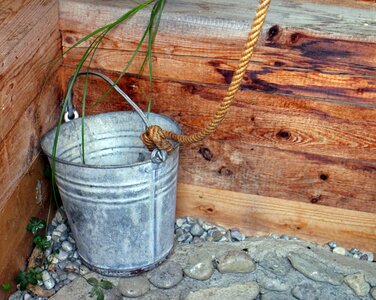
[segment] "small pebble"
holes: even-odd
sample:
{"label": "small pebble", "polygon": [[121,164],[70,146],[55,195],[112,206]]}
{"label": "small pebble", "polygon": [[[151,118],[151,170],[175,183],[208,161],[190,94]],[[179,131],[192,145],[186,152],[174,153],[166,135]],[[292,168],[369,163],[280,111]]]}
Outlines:
{"label": "small pebble", "polygon": [[216,242],[221,240],[224,235],[220,230],[216,229],[213,229],[208,232],[208,234],[211,238],[212,236],[213,241],[215,241]]}
{"label": "small pebble", "polygon": [[56,264],[60,261],[54,256],[56,255],[52,255],[52,254],[48,256],[47,259],[48,263],[51,264]]}
{"label": "small pebble", "polygon": [[186,240],[185,238],[184,243],[188,243],[188,244],[192,242],[193,240],[193,236],[191,234],[187,233],[186,236]]}
{"label": "small pebble", "polygon": [[181,227],[182,230],[183,228],[184,232],[190,232],[190,230],[192,226],[190,224],[186,223],[184,223]]}
{"label": "small pebble", "polygon": [[346,255],[346,249],[342,247],[335,247],[332,251],[333,253],[341,255]]}
{"label": "small pebble", "polygon": [[199,237],[200,236],[204,233],[204,229],[198,224],[197,223],[195,224],[191,227],[190,232],[193,236]]}
{"label": "small pebble", "polygon": [[290,240],[289,236],[286,235],[282,235],[281,234],[280,239],[285,240]]}
{"label": "small pebble", "polygon": [[64,251],[69,252],[73,251],[74,249],[73,245],[69,242],[68,241],[64,241],[61,246]]}
{"label": "small pebble", "polygon": [[176,219],[176,225],[177,227],[181,227],[185,222],[186,221],[185,218],[180,218]]}
{"label": "small pebble", "polygon": [[57,253],[56,257],[59,261],[63,261],[67,259],[69,255],[68,254],[66,251],[62,250],[60,250],[58,254]]}
{"label": "small pebble", "polygon": [[79,259],[79,256],[77,251],[75,251],[72,256],[73,259]]}
{"label": "small pebble", "polygon": [[245,235],[242,233],[241,233],[239,229],[235,228],[234,228],[230,230],[230,233],[232,241],[244,241],[245,239]]}
{"label": "small pebble", "polygon": [[48,271],[46,271],[46,270],[42,272],[42,280],[44,285],[47,290],[53,289],[55,285],[55,281],[54,280]]}
{"label": "small pebble", "polygon": [[367,255],[367,260],[371,262],[374,261],[374,256],[373,252],[365,251],[364,250],[363,255]]}
{"label": "small pebble", "polygon": [[17,291],[11,295],[10,295],[8,300],[18,300],[22,299],[22,294],[23,294],[22,292],[18,290],[19,291]]}
{"label": "small pebble", "polygon": [[192,217],[186,217],[186,220],[188,224],[193,225],[198,223],[197,219],[196,219]]}
{"label": "small pebble", "polygon": [[271,234],[271,237],[274,239],[279,239],[280,237],[280,235],[278,234],[275,233]]}
{"label": "small pebble", "polygon": [[68,229],[68,227],[64,224],[59,224],[54,231],[54,232],[58,232],[62,233],[67,231]]}
{"label": "small pebble", "polygon": [[32,300],[33,298],[29,293],[25,293],[27,294],[24,294],[23,299],[24,300]]}
{"label": "small pebble", "polygon": [[337,243],[333,241],[331,241],[327,243],[328,246],[333,249],[337,247]]}
{"label": "small pebble", "polygon": [[58,279],[59,277],[59,281],[63,281],[67,279],[68,277],[67,273],[61,273],[63,274],[59,275]]}
{"label": "small pebble", "polygon": [[67,217],[64,210],[61,208],[57,210],[56,214],[54,219],[59,223],[64,223],[67,219]]}
{"label": "small pebble", "polygon": [[205,222],[202,222],[202,224],[200,224],[205,231],[209,231],[210,229],[214,229],[215,227],[215,225]]}
{"label": "small pebble", "polygon": [[177,285],[183,278],[183,272],[182,267],[177,263],[172,261],[168,261],[163,264],[149,273],[149,281],[156,287],[164,289],[168,289],[173,287]]}
{"label": "small pebble", "polygon": [[148,280],[143,276],[136,276],[138,277],[122,278],[120,279],[118,284],[118,288],[123,296],[131,298],[137,298],[142,296],[147,293],[150,289],[150,284]]}

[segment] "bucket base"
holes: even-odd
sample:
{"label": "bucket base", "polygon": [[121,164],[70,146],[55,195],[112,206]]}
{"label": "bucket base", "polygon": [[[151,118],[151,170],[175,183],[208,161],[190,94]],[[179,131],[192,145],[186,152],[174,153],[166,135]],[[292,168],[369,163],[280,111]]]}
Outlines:
{"label": "bucket base", "polygon": [[79,254],[79,256],[83,264],[87,267],[92,271],[105,276],[114,277],[131,277],[136,276],[148,271],[157,267],[170,257],[173,251],[173,246],[170,251],[164,257],[152,264],[147,265],[141,268],[133,269],[109,269],[101,268],[94,266],[88,262]]}

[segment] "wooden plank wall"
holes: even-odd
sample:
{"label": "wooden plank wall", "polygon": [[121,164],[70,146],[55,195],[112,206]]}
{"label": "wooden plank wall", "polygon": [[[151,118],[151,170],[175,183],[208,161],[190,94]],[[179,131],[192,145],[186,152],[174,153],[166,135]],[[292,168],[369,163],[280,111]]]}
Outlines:
{"label": "wooden plank wall", "polygon": [[[48,185],[43,173],[46,162],[40,157],[39,138],[56,123],[56,113],[59,107],[61,92],[57,70],[59,65],[45,67],[46,63],[60,53],[61,45],[59,29],[58,1],[53,0],[4,0],[0,4],[0,159],[0,283],[12,281],[18,269],[21,268],[31,248],[31,237],[26,231],[26,226],[31,216],[40,216],[47,212],[48,206]],[[52,75],[45,85],[44,94],[40,93],[48,71],[51,71]]]}
{"label": "wooden plank wall", "polygon": [[[376,47],[375,31],[376,3],[348,1],[291,1],[273,0],[264,31],[235,103],[226,119],[216,134],[205,142],[182,148],[179,178],[181,191],[178,200],[178,214],[209,216],[201,211],[196,197],[200,186],[206,197],[201,199],[203,205],[215,205],[221,189],[235,192],[210,215],[210,220],[237,224],[251,233],[264,233],[278,231],[323,241],[325,231],[328,239],[335,239],[347,246],[357,244],[375,249],[376,215]],[[154,68],[153,111],[167,115],[179,122],[186,133],[196,132],[210,120],[225,92],[240,54],[257,1],[237,1],[236,6],[227,1],[176,0],[167,3],[155,44],[153,59]],[[130,6],[130,2],[89,0],[65,0],[60,2],[60,19],[63,47],[67,48],[85,34],[115,19]],[[115,79],[129,58],[145,26],[149,14],[145,12],[110,33],[96,53],[91,66]],[[119,84],[144,110],[147,106],[148,90],[147,70],[140,76],[136,75],[142,61],[140,57],[130,69],[130,73]],[[106,89],[106,84],[95,78],[90,83],[88,113],[129,109],[115,93],[110,95],[111,100],[97,106],[92,105]],[[63,83],[67,81],[84,49],[79,47],[64,59],[62,71]],[[325,215],[322,230],[314,232],[315,223],[307,222],[317,217],[315,207]],[[228,211],[238,212],[237,205],[240,200],[247,212],[227,221],[223,217]],[[276,199],[294,211],[295,220],[274,205]],[[83,81],[76,87],[74,100],[79,107]],[[300,214],[302,222],[312,226],[280,226],[284,224],[294,223]],[[339,235],[341,224],[350,217],[352,221],[346,227],[347,234]],[[261,211],[252,199],[257,199],[266,205]],[[333,214],[329,213],[331,208],[346,209],[344,213],[333,209]],[[272,217],[262,218],[267,209]],[[365,234],[359,234],[359,226],[363,226]],[[210,188],[217,192],[207,192],[204,188]]]}

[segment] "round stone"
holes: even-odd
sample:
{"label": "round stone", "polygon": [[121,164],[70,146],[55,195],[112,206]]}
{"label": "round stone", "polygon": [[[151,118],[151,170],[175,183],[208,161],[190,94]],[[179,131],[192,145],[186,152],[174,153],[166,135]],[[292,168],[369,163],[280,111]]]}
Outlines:
{"label": "round stone", "polygon": [[69,242],[68,241],[64,241],[61,246],[64,251],[69,252],[73,251],[74,249],[73,245]]}
{"label": "round stone", "polygon": [[290,237],[286,235],[282,235],[281,234],[280,239],[285,240],[290,240]]}
{"label": "round stone", "polygon": [[211,238],[212,236],[212,240],[215,242],[219,241],[224,237],[224,233],[217,229],[211,229],[208,233]]}
{"label": "round stone", "polygon": [[337,245],[335,241],[331,241],[326,244],[331,248],[332,248],[332,249],[337,247]]}
{"label": "round stone", "polygon": [[16,292],[9,296],[8,300],[18,300],[22,299],[22,293],[23,295],[22,291],[16,291]]}
{"label": "round stone", "polygon": [[185,218],[180,218],[176,219],[176,225],[177,227],[181,227],[185,222],[186,221]]}
{"label": "round stone", "polygon": [[241,241],[245,240],[245,235],[240,232],[239,229],[235,228],[234,228],[230,230],[230,234],[232,241]]}
{"label": "round stone", "polygon": [[332,251],[333,253],[341,255],[346,255],[346,249],[342,247],[335,247]]}
{"label": "round stone", "polygon": [[120,279],[118,284],[118,288],[123,296],[131,298],[136,298],[141,296],[145,294],[149,291],[150,287],[150,284],[148,280],[143,276],[137,276],[139,277],[124,278]]}
{"label": "round stone", "polygon": [[183,278],[183,272],[182,267],[178,263],[171,261],[167,261],[156,269],[150,272],[149,275],[149,281],[155,286],[159,288],[168,289],[173,287],[177,285]]}
{"label": "round stone", "polygon": [[216,258],[216,263],[218,271],[222,273],[249,273],[255,271],[256,267],[252,259],[246,252],[239,250],[229,250]]}
{"label": "round stone", "polygon": [[374,261],[374,255],[373,253],[368,251],[364,251],[363,254],[363,255],[367,255],[367,260],[371,262]]}
{"label": "round stone", "polygon": [[33,298],[30,294],[26,293],[25,295],[24,293],[23,300],[32,300]]}
{"label": "round stone", "polygon": [[42,280],[44,285],[47,290],[53,289],[55,285],[55,281],[54,280],[48,271],[46,271],[46,270],[42,272]]}
{"label": "round stone", "polygon": [[61,207],[56,213],[55,218],[54,218],[59,224],[64,223],[67,219],[67,217],[64,210]]}
{"label": "round stone", "polygon": [[212,275],[214,271],[214,269],[211,255],[206,253],[203,253],[191,256],[189,260],[188,265],[184,270],[184,274],[191,278],[198,280],[208,280]]}
{"label": "round stone", "polygon": [[68,259],[69,254],[65,251],[64,250],[60,250],[58,254],[57,253],[56,257],[59,261],[63,261],[67,259]]}
{"label": "round stone", "polygon": [[195,224],[191,227],[190,232],[193,236],[199,237],[200,236],[204,233],[204,229],[198,224]]}

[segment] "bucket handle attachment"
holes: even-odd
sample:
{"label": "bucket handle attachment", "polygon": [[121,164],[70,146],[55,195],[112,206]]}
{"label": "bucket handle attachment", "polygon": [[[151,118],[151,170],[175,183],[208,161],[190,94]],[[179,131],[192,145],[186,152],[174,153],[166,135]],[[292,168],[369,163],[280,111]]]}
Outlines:
{"label": "bucket handle attachment", "polygon": [[[141,118],[147,128],[149,128],[150,124],[148,120],[143,112],[129,96],[117,85],[110,78],[103,74],[97,72],[93,72],[89,71],[90,72],[82,72],[77,74],[77,76],[88,75],[93,75],[101,78],[110,84],[132,107],[138,114]],[[72,88],[67,96],[67,100],[66,111],[64,115],[64,121],[68,122],[79,117],[79,114],[72,102]],[[158,164],[166,161],[168,156],[167,151],[156,148],[151,152],[151,161]],[[73,75],[69,80],[68,87],[72,83],[73,79]]]}

